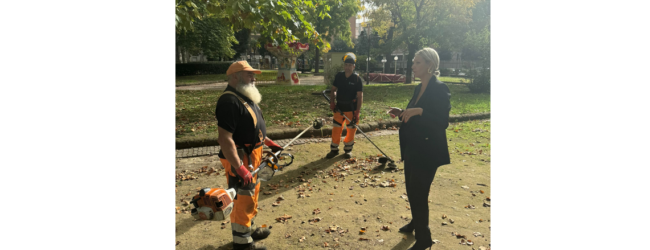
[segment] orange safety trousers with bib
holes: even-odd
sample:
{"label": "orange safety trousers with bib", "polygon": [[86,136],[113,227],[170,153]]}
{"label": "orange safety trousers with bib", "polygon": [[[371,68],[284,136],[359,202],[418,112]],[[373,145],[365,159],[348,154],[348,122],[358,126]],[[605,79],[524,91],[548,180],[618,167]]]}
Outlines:
{"label": "orange safety trousers with bib", "polygon": [[[240,165],[232,166],[227,159],[220,159],[222,164],[225,169],[228,185],[229,187],[236,186],[237,188],[237,194],[235,199],[232,213],[230,215],[233,237],[233,243],[238,244],[245,244],[252,243],[253,239],[251,238],[253,219],[256,215],[258,211],[257,209],[260,185],[257,179],[257,175],[253,176],[252,182],[245,186],[241,183],[239,183],[239,179],[234,168],[238,168]],[[248,162],[248,157],[242,157],[245,166],[252,165],[254,169],[249,171],[251,172],[258,168],[262,157],[262,147],[260,146],[252,151],[250,158],[252,162]]]}
{"label": "orange safety trousers with bib", "polygon": [[[346,136],[344,139],[345,148],[344,146],[345,151],[351,150],[354,143],[354,137],[357,130],[354,124],[349,123],[345,117],[339,112],[334,112],[333,120],[332,139],[331,150],[337,150],[341,139],[342,130],[342,126],[347,124],[346,128],[347,132]],[[352,110],[347,112],[343,112],[343,114],[352,120],[354,116]]]}

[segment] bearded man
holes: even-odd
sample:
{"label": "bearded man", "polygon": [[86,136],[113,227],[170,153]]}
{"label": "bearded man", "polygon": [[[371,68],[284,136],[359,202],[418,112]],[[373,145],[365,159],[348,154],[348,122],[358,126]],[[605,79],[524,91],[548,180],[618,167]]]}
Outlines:
{"label": "bearded man", "polygon": [[261,94],[254,84],[255,80],[255,74],[261,74],[260,70],[254,69],[245,61],[237,61],[230,66],[226,73],[228,77],[228,86],[218,100],[215,113],[218,125],[218,142],[221,148],[219,154],[220,159],[226,173],[228,188],[235,188],[237,192],[232,213],[230,215],[233,238],[233,250],[268,249],[253,242],[266,238],[270,233],[270,229],[259,227],[252,231],[253,220],[257,212],[257,204],[260,186],[256,176],[254,177],[250,174],[258,167],[262,158],[262,143],[268,146],[274,153],[281,150],[280,146],[266,137],[266,129],[261,110],[258,105],[262,98]]}

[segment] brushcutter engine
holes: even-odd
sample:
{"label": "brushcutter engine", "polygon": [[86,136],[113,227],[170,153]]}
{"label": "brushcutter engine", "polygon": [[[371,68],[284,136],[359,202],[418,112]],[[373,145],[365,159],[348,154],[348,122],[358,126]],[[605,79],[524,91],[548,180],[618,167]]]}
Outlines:
{"label": "brushcutter engine", "polygon": [[236,195],[236,191],[232,188],[228,189],[214,188],[205,188],[200,191],[198,195],[194,196],[191,202],[195,207],[191,211],[191,215],[198,220],[212,220],[219,221],[224,220],[229,217],[234,205],[233,201]]}

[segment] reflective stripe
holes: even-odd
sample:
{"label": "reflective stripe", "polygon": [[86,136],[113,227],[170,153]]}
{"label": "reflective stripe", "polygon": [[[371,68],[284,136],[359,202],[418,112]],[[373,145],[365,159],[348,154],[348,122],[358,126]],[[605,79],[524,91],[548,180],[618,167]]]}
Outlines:
{"label": "reflective stripe", "polygon": [[349,142],[345,142],[343,143],[347,146],[351,146],[354,145],[355,142],[353,141]]}
{"label": "reflective stripe", "polygon": [[341,124],[335,121],[333,123],[333,127],[342,127]]}
{"label": "reflective stripe", "polygon": [[251,232],[251,228],[245,226],[237,223],[231,223],[232,231],[244,234]]}
{"label": "reflective stripe", "polygon": [[338,148],[339,144],[337,144],[331,143],[330,147],[333,148]]}
{"label": "reflective stripe", "polygon": [[354,124],[348,124],[346,127],[349,129],[354,129],[355,128]]}
{"label": "reflective stripe", "polygon": [[233,243],[236,244],[248,244],[253,242],[253,241],[252,237],[249,236],[247,237],[233,236]]}

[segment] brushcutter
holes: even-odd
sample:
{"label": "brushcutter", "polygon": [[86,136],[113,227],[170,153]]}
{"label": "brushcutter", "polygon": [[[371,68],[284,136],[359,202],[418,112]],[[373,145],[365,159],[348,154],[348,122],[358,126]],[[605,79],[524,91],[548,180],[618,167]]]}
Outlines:
{"label": "brushcutter", "polygon": [[[205,188],[200,190],[199,194],[193,197],[191,203],[195,206],[191,211],[191,215],[198,220],[212,220],[219,221],[227,219],[232,212],[234,204],[233,201],[237,194],[234,188],[225,189],[217,188]],[[263,181],[267,181],[271,179],[276,172],[293,163],[294,156],[290,154],[281,152],[311,128],[320,129],[323,124],[323,120],[317,119],[313,121],[311,126],[307,128],[285,145],[278,151],[274,153],[266,151],[260,164],[256,170],[252,172],[252,175],[258,174],[258,180]]]}
{"label": "brushcutter", "polygon": [[[359,132],[378,150],[384,155],[378,159],[378,162],[384,165],[388,166],[388,168],[397,168],[397,166],[392,159],[385,154],[362,130],[358,127],[356,123],[354,123],[354,125]],[[329,103],[330,103],[330,99],[328,95],[325,93],[329,91],[330,90],[323,90],[322,94],[328,102]],[[351,119],[346,116],[345,115],[342,111],[338,110],[341,114],[347,120],[349,124],[353,124],[352,123]]]}

